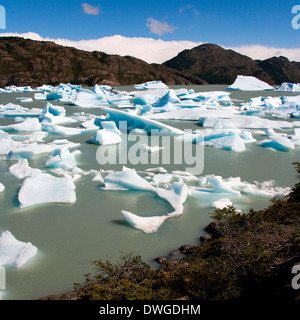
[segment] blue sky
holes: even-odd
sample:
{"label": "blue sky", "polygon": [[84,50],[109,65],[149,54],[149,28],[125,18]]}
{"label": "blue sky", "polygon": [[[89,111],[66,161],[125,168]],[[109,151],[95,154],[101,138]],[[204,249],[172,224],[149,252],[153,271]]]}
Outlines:
{"label": "blue sky", "polygon": [[129,38],[140,37],[166,41],[179,41],[208,42],[230,47],[250,45],[262,45],[267,47],[286,48],[300,48],[300,30],[294,30],[291,25],[292,16],[291,9],[298,1],[232,0],[218,0],[208,1],[182,0],[178,1],[164,0],[138,0],[128,1],[112,0],[108,1],[98,0],[51,0],[47,1],[31,0],[0,0],[0,4],[6,8],[6,30],[0,30],[0,33],[23,33],[34,32],[45,38],[55,39],[59,38],[68,39],[74,41],[103,38],[118,35]]}

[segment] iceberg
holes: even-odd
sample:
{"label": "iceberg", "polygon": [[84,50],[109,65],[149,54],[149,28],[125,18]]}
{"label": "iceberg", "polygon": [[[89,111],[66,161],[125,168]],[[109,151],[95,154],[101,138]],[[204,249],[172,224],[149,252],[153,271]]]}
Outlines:
{"label": "iceberg", "polygon": [[162,216],[144,217],[139,216],[127,211],[122,211],[122,214],[129,225],[144,232],[145,233],[155,233],[164,222],[164,221],[170,217],[166,216]]}
{"label": "iceberg", "polygon": [[241,196],[240,192],[233,189],[228,183],[224,182],[222,177],[220,176],[211,175],[206,177],[208,182],[216,193],[229,194],[231,194],[235,196]]}
{"label": "iceberg", "polygon": [[6,132],[26,132],[41,131],[41,124],[40,124],[38,119],[36,118],[27,118],[24,122],[5,126],[0,126],[0,129]]}
{"label": "iceberg", "polygon": [[229,200],[231,199],[225,198],[223,198],[219,200],[213,202],[212,206],[216,209],[223,209],[229,206],[233,206],[233,203]]}
{"label": "iceberg", "polygon": [[289,83],[285,82],[283,83],[278,87],[274,90],[277,91],[294,92],[300,92],[300,83]]}
{"label": "iceberg", "polygon": [[13,165],[9,168],[9,172],[13,175],[19,179],[22,179],[27,177],[31,175],[33,169],[30,167],[27,159],[22,159],[17,162],[17,163]]}
{"label": "iceberg", "polygon": [[294,144],[295,146],[299,146],[300,144],[300,128],[294,128],[294,134],[295,135],[291,136],[291,140]]}
{"label": "iceberg", "polygon": [[59,124],[76,122],[76,120],[68,117],[66,117],[66,111],[64,107],[56,106],[53,105],[48,102],[42,111],[39,117],[39,121],[42,123],[46,123]]}
{"label": "iceberg", "polygon": [[39,144],[35,142],[34,143],[22,144],[18,144],[12,147],[7,155],[6,160],[9,160],[32,159],[37,155],[45,153],[49,153],[59,148],[71,149],[77,147],[81,144],[71,142],[67,140],[63,139],[64,140],[56,140],[50,143],[46,144]]}
{"label": "iceberg", "polygon": [[265,148],[268,148],[273,149],[279,151],[289,151],[296,148],[293,142],[289,139],[285,137],[278,135],[272,135],[271,134],[270,139],[267,139],[257,142],[257,144]]}
{"label": "iceberg", "polygon": [[104,178],[106,189],[108,189],[111,187],[115,187],[116,185],[125,189],[143,191],[150,191],[155,192],[155,188],[146,180],[138,175],[135,169],[129,169],[124,167],[122,171],[109,174]]}
{"label": "iceberg", "polygon": [[77,89],[76,97],[75,98],[73,102],[74,105],[84,108],[94,108],[105,105],[108,105],[109,103],[105,95],[103,94],[97,94],[89,90],[85,89]]}
{"label": "iceberg", "polygon": [[90,139],[89,138],[88,143],[90,143],[100,145],[111,145],[120,143],[122,141],[121,134],[120,130],[117,128],[115,122],[109,121],[105,121],[101,123],[103,128],[103,129],[97,131],[95,135]]}
{"label": "iceberg", "polygon": [[5,266],[10,265],[20,269],[24,264],[36,255],[38,251],[37,247],[36,247],[29,242],[25,243],[18,240],[8,231],[4,231],[0,236],[0,266]]}
{"label": "iceberg", "polygon": [[215,148],[227,150],[235,152],[242,152],[246,150],[245,144],[245,140],[239,136],[239,131],[231,131],[231,129],[217,129],[215,130],[209,130],[204,132],[204,144],[207,146],[213,147]]}
{"label": "iceberg", "polygon": [[45,162],[45,167],[48,168],[61,168],[65,170],[70,170],[76,167],[77,162],[76,162],[74,154],[72,153],[67,149],[61,148],[63,149],[57,149],[52,152],[52,157]]}
{"label": "iceberg", "polygon": [[74,203],[76,200],[76,195],[75,191],[76,187],[73,181],[68,177],[58,178],[43,172],[39,171],[33,173],[30,177],[26,178],[19,192],[18,197],[20,203],[20,207],[24,208],[40,204],[55,203]]}
{"label": "iceberg", "polygon": [[164,96],[159,99],[156,103],[152,104],[153,107],[162,107],[168,104],[169,103],[176,103],[180,102],[180,100],[177,96],[175,90],[171,89],[164,95]]}
{"label": "iceberg", "polygon": [[17,100],[23,103],[26,103],[33,102],[33,99],[29,97],[20,97],[16,98]]}
{"label": "iceberg", "polygon": [[[173,207],[174,211],[162,217],[158,217],[142,218],[126,211],[122,211],[123,214],[128,223],[135,227],[147,233],[156,231],[159,227],[167,218],[181,215],[184,209],[183,206],[188,196],[189,192],[187,185],[182,180],[173,183],[170,189],[159,188],[152,185],[146,180],[137,174],[136,169],[129,169],[124,167],[122,171],[108,174],[104,179],[105,186],[104,190],[124,190],[149,191],[157,194],[160,198],[165,200]],[[147,223],[149,224],[149,228],[147,228]]]}
{"label": "iceberg", "polygon": [[122,132],[122,128],[120,128],[120,122],[127,122],[127,132],[130,132],[135,129],[141,129],[145,131],[149,135],[153,134],[158,135],[181,135],[185,133],[182,130],[166,125],[154,120],[149,119],[119,110],[107,108],[102,108],[102,110],[106,112],[110,117],[106,120],[102,120],[101,124],[105,121],[114,121],[116,125]]}
{"label": "iceberg", "polygon": [[54,124],[48,123],[42,123],[41,126],[42,130],[49,133],[59,135],[68,136],[72,136],[79,135],[91,132],[91,131],[95,131],[95,129],[94,127],[90,129],[84,129],[78,128],[66,127]]}
{"label": "iceberg", "polygon": [[136,85],[134,85],[134,88],[140,90],[157,89],[168,89],[168,86],[163,83],[161,82],[163,81],[150,81],[148,82]]}
{"label": "iceberg", "polygon": [[132,98],[133,103],[136,107],[138,105],[142,106],[155,104],[159,99],[157,96],[150,94],[144,94],[146,95],[139,96]]}
{"label": "iceberg", "polygon": [[0,192],[3,192],[5,190],[5,186],[1,183],[0,184]]}
{"label": "iceberg", "polygon": [[262,81],[252,76],[248,76],[238,75],[235,81],[232,85],[227,88],[227,90],[235,90],[254,91],[274,90],[274,88],[265,82]]}

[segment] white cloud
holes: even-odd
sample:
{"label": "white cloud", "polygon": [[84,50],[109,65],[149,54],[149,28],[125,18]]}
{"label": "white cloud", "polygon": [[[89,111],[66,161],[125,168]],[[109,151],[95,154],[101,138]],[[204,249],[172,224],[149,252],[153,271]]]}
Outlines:
{"label": "white cloud", "polygon": [[[42,41],[51,41],[64,46],[74,47],[81,50],[92,51],[101,51],[110,54],[118,54],[122,56],[129,55],[136,57],[150,63],[162,63],[174,57],[180,52],[186,49],[191,49],[199,45],[203,44],[203,42],[183,41],[165,41],[161,39],[156,40],[152,38],[140,38],[135,37],[131,38],[125,37],[118,35],[91,40],[86,40],[74,41],[66,39],[59,39],[43,38],[38,34],[32,32],[23,34],[13,33],[0,33],[0,36],[18,36],[27,39]],[[259,59],[263,60],[275,56],[284,56],[293,61],[300,61],[300,48],[286,48],[270,47],[259,45],[241,45],[243,46],[229,47],[222,46],[226,49],[231,49],[245,55],[249,56],[254,59]]]}
{"label": "white cloud", "polygon": [[183,13],[186,10],[190,10],[197,16],[201,15],[200,14],[200,13],[196,8],[196,7],[190,4],[189,4],[184,7],[179,9],[179,13]]}
{"label": "white cloud", "polygon": [[161,36],[167,33],[173,33],[177,27],[174,27],[170,25],[166,22],[161,22],[157,20],[150,17],[150,18],[147,19],[147,23],[146,26],[149,27],[151,33],[157,34],[157,35]]}
{"label": "white cloud", "polygon": [[82,3],[82,6],[84,13],[91,15],[99,15],[100,13],[100,7],[96,6],[93,6],[87,3]]}

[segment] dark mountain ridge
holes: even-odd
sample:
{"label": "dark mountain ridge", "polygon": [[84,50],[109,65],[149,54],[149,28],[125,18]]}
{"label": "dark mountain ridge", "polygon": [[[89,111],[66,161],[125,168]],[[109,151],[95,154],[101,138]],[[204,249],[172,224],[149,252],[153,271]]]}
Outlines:
{"label": "dark mountain ridge", "polygon": [[89,52],[69,47],[60,46],[52,42],[44,41],[36,41],[13,37],[0,38],[0,86],[15,85],[22,86],[26,85],[37,86],[44,84],[50,84],[55,85],[63,82],[67,82],[91,86],[95,84],[122,85],[128,85],[140,83],[158,79],[166,83],[174,85],[204,84],[205,82],[191,75],[183,73],[167,67],[156,64],[149,64],[139,59],[130,56],[122,57],[118,55],[109,55],[102,52]]}
{"label": "dark mountain ridge", "polygon": [[289,82],[296,83],[300,82],[300,64],[297,62],[290,62],[286,57],[273,57],[262,61],[258,60],[254,60],[247,56],[238,53],[232,50],[227,50],[215,44],[204,44],[189,50],[184,50],[175,57],[167,61],[162,65],[172,68],[181,72],[186,72],[204,80],[210,84],[232,84],[235,80],[237,75],[254,76],[272,85],[280,84],[284,82]]}
{"label": "dark mountain ridge", "polygon": [[0,42],[0,87],[11,85],[23,86],[28,85],[35,87],[44,84],[56,85],[60,83],[69,83],[91,86],[98,84],[104,84],[116,86],[123,85],[132,85],[149,81],[160,80],[169,85],[182,85],[223,84],[229,85],[233,83],[238,75],[254,76],[272,85],[276,85],[286,82],[300,83],[300,62],[290,62],[286,57],[273,57],[263,61],[255,60],[231,50],[226,50],[216,44],[204,44],[189,50],[184,50],[172,59],[162,64],[149,64],[142,60],[129,56],[122,57],[118,55],[111,55],[96,51],[92,52],[85,51],[70,47],[59,46],[53,42],[28,40],[16,37],[1,37]]}

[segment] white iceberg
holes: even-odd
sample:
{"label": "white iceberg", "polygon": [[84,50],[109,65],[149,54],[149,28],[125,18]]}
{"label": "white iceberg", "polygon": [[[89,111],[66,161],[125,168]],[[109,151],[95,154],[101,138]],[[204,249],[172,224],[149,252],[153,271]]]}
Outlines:
{"label": "white iceberg", "polygon": [[169,103],[176,103],[180,102],[180,100],[177,96],[175,90],[171,89],[168,92],[155,103],[151,106],[156,107],[162,107],[168,104]]}
{"label": "white iceberg", "polygon": [[127,123],[127,132],[130,132],[135,129],[140,129],[148,134],[161,135],[182,135],[184,132],[178,129],[161,123],[157,121],[148,119],[144,117],[139,116],[119,110],[112,109],[106,108],[101,109],[106,112],[109,116],[108,121],[113,121],[116,125],[122,132],[122,125],[120,128],[120,122]]}
{"label": "white iceberg", "polygon": [[36,118],[27,118],[24,122],[5,126],[0,126],[0,129],[6,132],[28,132],[41,131],[41,125],[38,119]]}
{"label": "white iceberg", "polygon": [[21,267],[28,261],[36,255],[38,251],[37,247],[36,247],[29,242],[25,243],[18,240],[8,231],[4,231],[0,236],[0,266],[6,266],[10,265],[19,268]]}
{"label": "white iceberg", "polygon": [[96,130],[94,128],[90,129],[83,129],[79,128],[67,127],[62,126],[49,123],[42,123],[42,127],[41,125],[42,130],[49,133],[54,134],[65,136],[72,136],[79,135],[91,132]]}
{"label": "white iceberg", "polygon": [[13,165],[9,168],[9,172],[13,175],[19,179],[22,179],[31,175],[33,169],[30,167],[27,159],[22,159],[17,162],[17,163]]}
{"label": "white iceberg", "polygon": [[97,131],[95,135],[90,139],[87,141],[90,143],[100,145],[109,145],[118,144],[122,141],[121,134],[120,130],[117,128],[115,122],[109,121],[103,121],[101,124],[103,128],[103,129]]}
{"label": "white iceberg", "polygon": [[67,177],[59,178],[53,176],[49,174],[39,171],[33,173],[30,177],[26,178],[19,192],[18,198],[20,203],[20,207],[24,208],[40,204],[55,203],[74,203],[76,200],[76,195],[75,191],[76,187],[74,183],[71,179]]}
{"label": "white iceberg", "polygon": [[215,209],[223,209],[229,206],[233,206],[233,203],[229,200],[231,199],[225,198],[223,198],[219,200],[213,202],[212,205]]}
{"label": "white iceberg", "polygon": [[274,88],[265,82],[260,80],[255,77],[251,76],[248,76],[238,75],[235,81],[232,85],[227,88],[229,90],[234,90],[253,91],[254,91],[274,90]]}
{"label": "white iceberg", "polygon": [[[149,191],[157,194],[160,198],[165,200],[173,207],[174,211],[161,217],[142,218],[126,211],[122,211],[125,218],[131,225],[147,233],[156,231],[161,224],[168,218],[178,216],[182,214],[184,209],[183,206],[188,196],[189,191],[187,185],[182,180],[173,183],[170,189],[157,188],[152,185],[146,180],[138,175],[134,169],[123,168],[123,171],[108,174],[104,179],[105,186],[104,190],[130,190]],[[147,223],[149,223],[149,228],[147,227]]]}
{"label": "white iceberg", "polygon": [[163,83],[161,82],[163,81],[150,81],[148,82],[136,85],[134,85],[134,88],[140,90],[157,89],[168,89],[168,86]]}
{"label": "white iceberg", "polygon": [[106,94],[97,94],[89,90],[85,89],[77,89],[76,97],[75,98],[73,102],[74,105],[84,108],[97,108],[97,107],[109,104],[109,103],[105,95]]}
{"label": "white iceberg", "polygon": [[0,192],[3,192],[5,190],[5,186],[1,183],[0,184]]}
{"label": "white iceberg", "polygon": [[280,86],[275,89],[275,91],[279,91],[292,92],[300,92],[300,83],[291,83],[285,82],[280,85]]}
{"label": "white iceberg", "polygon": [[41,109],[35,108],[30,109],[22,107],[23,106],[16,105],[12,103],[9,103],[5,105],[0,105],[0,116],[7,118],[14,117],[37,117],[41,113]]}
{"label": "white iceberg", "polygon": [[162,216],[144,217],[139,216],[127,211],[122,211],[122,214],[127,222],[133,227],[142,231],[145,233],[152,233],[156,232],[159,228],[164,222],[164,221],[170,217],[166,216]]}
{"label": "white iceberg", "polygon": [[214,191],[214,192],[218,193],[227,194],[231,194],[235,196],[241,196],[240,192],[233,189],[228,183],[224,182],[222,177],[221,176],[209,175],[207,178],[208,183],[211,185]]}
{"label": "white iceberg", "polygon": [[50,160],[49,158],[45,164],[46,169],[47,168],[61,168],[65,170],[70,170],[76,167],[77,163],[74,154],[69,151],[68,149],[60,148],[53,151]]}

